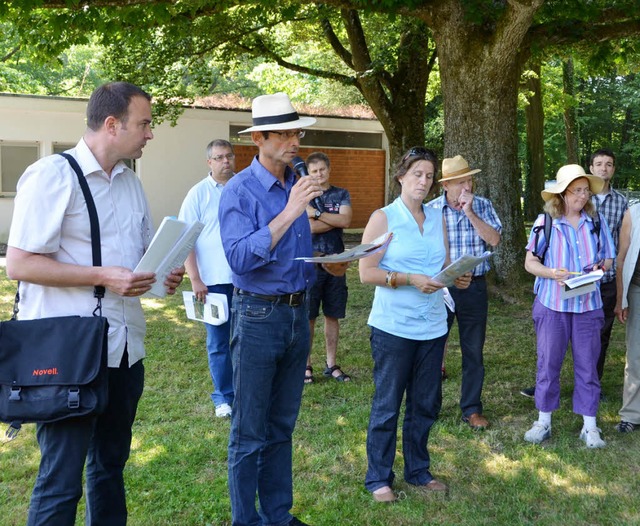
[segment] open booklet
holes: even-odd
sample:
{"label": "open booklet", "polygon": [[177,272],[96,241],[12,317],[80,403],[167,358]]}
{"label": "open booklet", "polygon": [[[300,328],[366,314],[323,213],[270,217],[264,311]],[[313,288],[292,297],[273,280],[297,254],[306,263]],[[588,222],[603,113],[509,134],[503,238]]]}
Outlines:
{"label": "open booklet", "polygon": [[303,260],[312,263],[344,263],[353,261],[367,257],[385,248],[391,241],[393,234],[392,232],[387,232],[369,243],[361,244],[338,254],[327,255],[314,257],[304,257],[294,258],[297,260]]}
{"label": "open booklet", "polygon": [[183,300],[187,316],[190,319],[214,325],[221,325],[228,320],[228,303],[226,295],[215,293],[208,293],[204,303],[197,300],[193,291],[183,291]]}
{"label": "open booklet", "polygon": [[479,264],[486,260],[493,255],[493,252],[486,251],[480,256],[476,256],[465,254],[438,273],[432,279],[441,283],[447,287],[452,286],[457,278],[474,269]]}
{"label": "open booklet", "polygon": [[564,281],[564,286],[561,292],[561,299],[565,300],[577,296],[586,294],[595,291],[597,287],[596,284],[602,278],[604,274],[603,270],[599,269]]}
{"label": "open booklet", "polygon": [[149,247],[136,267],[133,272],[154,272],[156,276],[156,281],[148,292],[142,296],[147,297],[153,297],[162,298],[166,296],[166,290],[164,284],[167,277],[172,270],[183,265],[187,257],[195,245],[197,239],[204,225],[197,221],[191,224],[181,221],[174,217],[165,217],[152,240]]}

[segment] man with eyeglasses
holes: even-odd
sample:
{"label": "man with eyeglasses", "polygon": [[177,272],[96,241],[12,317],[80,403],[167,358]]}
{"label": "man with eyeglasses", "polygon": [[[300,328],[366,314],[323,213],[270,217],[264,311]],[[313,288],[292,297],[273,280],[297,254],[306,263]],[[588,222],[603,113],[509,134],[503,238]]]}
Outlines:
{"label": "man with eyeglasses", "polygon": [[[210,142],[206,147],[207,163],[210,169],[208,176],[190,189],[182,204],[178,218],[189,223],[196,221],[203,223],[204,227],[193,250],[188,257],[185,264],[197,301],[204,303],[208,293],[216,293],[225,295],[230,306],[233,289],[231,271],[223,250],[218,215],[218,208],[223,188],[235,173],[235,156],[231,142],[221,139],[217,139]],[[206,332],[206,345],[210,372],[214,388],[211,398],[215,408],[215,415],[219,418],[230,417],[234,398],[233,377],[229,346],[230,336],[230,322],[219,325],[205,324]]]}
{"label": "man with eyeglasses", "polygon": [[[481,171],[480,169],[471,169],[465,159],[461,156],[443,159],[441,184],[444,194],[426,205],[441,209],[445,220],[449,245],[450,259],[454,261],[465,254],[479,256],[489,249],[497,247],[501,238],[502,225],[490,200],[473,194],[473,175]],[[475,430],[481,430],[489,426],[489,421],[483,414],[483,406],[481,398],[484,379],[483,348],[485,340],[488,311],[488,297],[485,276],[490,269],[488,261],[484,261],[474,269],[471,285],[467,289],[448,288],[455,304],[455,312],[448,312],[448,326],[450,330],[455,318],[457,320],[462,359],[462,380],[460,402],[462,420]]]}
{"label": "man with eyeglasses", "polygon": [[[253,125],[239,133],[249,133],[259,152],[252,163],[229,181],[222,194],[219,211],[223,247],[232,271],[234,290],[233,296],[231,349],[235,394],[228,451],[229,485],[233,526],[281,525],[286,526],[306,526],[290,513],[293,503],[292,460],[292,436],[301,403],[304,373],[310,338],[306,293],[315,281],[315,267],[295,258],[312,256],[311,234],[306,212],[308,203],[322,194],[322,189],[314,177],[297,178],[289,164],[298,153],[304,128],[315,123],[315,118],[299,117],[285,92],[256,97],[252,104]],[[261,508],[256,510],[256,494]]]}

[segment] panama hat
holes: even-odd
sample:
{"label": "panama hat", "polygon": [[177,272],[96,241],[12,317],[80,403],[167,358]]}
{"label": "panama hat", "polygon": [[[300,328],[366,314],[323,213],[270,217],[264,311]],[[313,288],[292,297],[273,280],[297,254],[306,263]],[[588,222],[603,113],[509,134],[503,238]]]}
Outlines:
{"label": "panama hat", "polygon": [[460,155],[457,155],[452,158],[444,158],[442,165],[442,175],[440,183],[472,175],[481,171],[480,169],[470,169],[467,161]]}
{"label": "panama hat", "polygon": [[311,117],[299,117],[297,112],[293,107],[287,94],[282,92],[269,95],[264,95],[256,97],[252,103],[252,114],[253,126],[237,133],[246,133],[255,131],[286,130],[310,126],[316,123],[316,119]]}
{"label": "panama hat", "polygon": [[570,164],[561,167],[558,171],[556,177],[556,183],[549,188],[542,191],[541,193],[543,200],[547,201],[555,195],[563,193],[570,184],[575,180],[581,178],[588,178],[590,191],[595,194],[599,193],[604,188],[604,180],[598,176],[586,174],[582,166],[575,164]]}

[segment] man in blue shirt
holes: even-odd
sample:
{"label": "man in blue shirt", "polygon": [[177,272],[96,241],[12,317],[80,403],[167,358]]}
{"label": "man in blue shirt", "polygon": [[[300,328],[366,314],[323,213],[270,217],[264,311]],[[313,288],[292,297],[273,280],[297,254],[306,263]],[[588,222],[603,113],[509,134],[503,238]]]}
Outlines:
{"label": "man in blue shirt", "polygon": [[[477,169],[471,170],[467,162],[461,155],[443,160],[441,185],[445,194],[428,203],[429,206],[441,209],[446,223],[451,262],[466,254],[480,256],[490,248],[495,248],[500,242],[502,226],[492,204],[488,199],[474,195],[472,175],[481,171]],[[488,299],[485,275],[489,268],[489,264],[486,260],[474,269],[471,285],[465,290],[450,287],[449,291],[455,303],[455,312],[449,312],[448,326],[450,330],[455,317],[458,322],[459,335],[462,357],[462,380],[460,404],[463,419],[472,429],[483,429],[489,426],[489,422],[483,414],[483,407],[481,399],[484,378],[483,349],[485,340],[488,309]]]}
{"label": "man in blue shirt", "polygon": [[[233,526],[306,526],[289,512],[293,504],[292,463],[292,435],[300,407],[306,358],[309,348],[309,329],[306,293],[315,280],[315,267],[294,258],[312,256],[311,236],[306,210],[308,203],[323,193],[320,186],[312,176],[297,179],[289,164],[298,152],[304,128],[315,123],[315,118],[299,117],[285,93],[257,97],[252,104],[253,126],[239,133],[249,133],[259,152],[250,165],[227,183],[221,197],[219,212],[223,247],[232,271],[233,284],[231,349],[235,393],[228,452],[229,484]],[[260,511],[256,509],[256,493],[259,497]]]}

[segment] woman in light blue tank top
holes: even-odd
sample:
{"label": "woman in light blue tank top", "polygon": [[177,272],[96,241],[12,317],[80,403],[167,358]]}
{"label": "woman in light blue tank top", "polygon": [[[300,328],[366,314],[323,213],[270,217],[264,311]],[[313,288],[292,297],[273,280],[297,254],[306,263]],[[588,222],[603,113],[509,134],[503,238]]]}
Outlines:
{"label": "woman in light blue tank top", "polygon": [[[371,327],[370,339],[374,366],[373,376],[375,388],[367,436],[368,468],[364,484],[377,502],[392,502],[398,498],[392,489],[394,478],[393,466],[396,448],[397,424],[403,397],[406,392],[406,406],[403,428],[404,477],[407,482],[429,491],[446,491],[447,487],[431,475],[427,444],[430,430],[437,418],[441,405],[441,367],[447,332],[447,315],[443,297],[443,285],[431,278],[447,264],[448,249],[442,211],[425,207],[423,202],[436,188],[437,158],[433,152],[424,148],[413,148],[402,158],[393,180],[400,186],[400,196],[391,204],[373,213],[364,231],[362,242],[367,243],[387,232],[393,232],[393,237],[386,249],[359,261],[361,282],[377,286],[368,323]],[[467,288],[470,282],[470,274],[458,279],[455,284],[458,288]]]}

